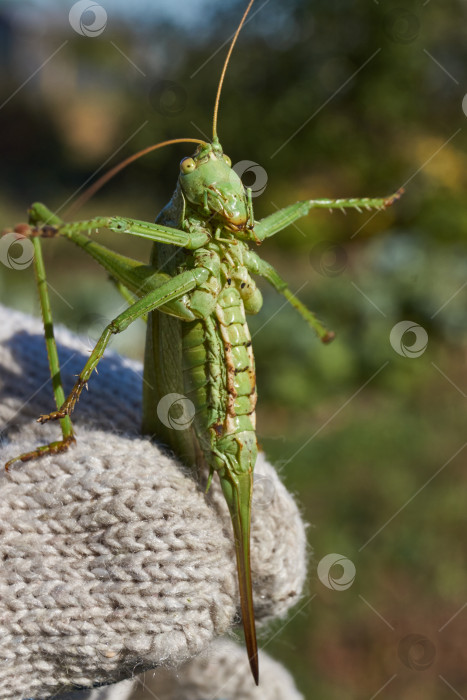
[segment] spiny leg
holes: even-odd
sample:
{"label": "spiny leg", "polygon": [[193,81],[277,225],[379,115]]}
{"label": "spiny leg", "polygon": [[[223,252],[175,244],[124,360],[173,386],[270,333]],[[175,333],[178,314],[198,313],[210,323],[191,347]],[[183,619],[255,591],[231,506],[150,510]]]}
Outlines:
{"label": "spiny leg", "polygon": [[[142,297],[150,290],[159,286],[170,279],[169,275],[158,272],[152,265],[144,265],[140,261],[120,254],[100,244],[78,231],[67,234],[67,238],[90,256],[107,271],[119,290],[130,304],[134,302],[136,297]],[[64,222],[52,213],[44,204],[33,204],[30,210],[30,222],[35,224],[36,228],[32,230],[35,235],[31,235],[31,226],[28,233],[26,224],[22,224],[17,227],[19,233],[30,236],[34,239],[38,235],[37,231],[42,231],[44,237],[49,237],[51,230],[54,236],[58,236],[60,227]],[[128,289],[126,293],[122,293],[124,288]],[[131,293],[135,296],[130,299]],[[42,224],[41,228],[37,224]]]}
{"label": "spiny leg", "polygon": [[101,358],[113,334],[117,334],[123,331],[134,321],[161,306],[182,296],[196,287],[198,283],[206,281],[209,275],[208,271],[198,271],[183,272],[137,301],[108,324],[101,335],[78,379],[70,394],[58,410],[46,415],[41,416],[38,420],[42,423],[52,420],[61,419],[70,414],[79,398],[82,390],[87,383]]}
{"label": "spiny leg", "polygon": [[331,210],[336,209],[344,210],[350,208],[358,211],[375,209],[378,210],[383,210],[391,205],[401,197],[403,191],[402,189],[385,198],[369,198],[331,199],[305,200],[288,206],[266,217],[255,224],[254,234],[257,240],[261,241],[277,233],[298,219],[308,214],[311,209],[316,208],[322,208]]}
{"label": "spiny leg", "polygon": [[[63,404],[65,397],[61,379],[60,366],[54,332],[50,302],[40,240],[36,238],[32,241],[34,248],[34,265],[44,328],[46,347],[55,401],[57,409]],[[26,461],[49,454],[54,454],[65,451],[75,442],[72,424],[69,416],[64,416],[60,421],[62,432],[62,440],[52,442],[20,455],[8,461],[5,466],[6,471],[15,461]]]}
{"label": "spiny leg", "polygon": [[282,279],[277,271],[268,263],[262,259],[252,251],[249,251],[245,262],[250,272],[261,275],[280,293],[285,297],[317,334],[323,343],[329,343],[334,339],[335,334],[327,329],[317,318],[293,293],[289,288],[286,282]]}
{"label": "spiny leg", "polygon": [[133,235],[153,241],[170,244],[189,249],[194,249],[203,245],[210,239],[208,233],[202,228],[190,233],[158,224],[116,216],[95,217],[91,219],[77,222],[62,222],[41,203],[34,203],[31,208],[31,215],[34,221],[46,223],[28,227],[23,224],[20,225],[21,230],[16,229],[23,235],[29,237],[47,237],[62,236],[72,239],[74,233],[89,232],[105,227],[115,233],[122,233]]}

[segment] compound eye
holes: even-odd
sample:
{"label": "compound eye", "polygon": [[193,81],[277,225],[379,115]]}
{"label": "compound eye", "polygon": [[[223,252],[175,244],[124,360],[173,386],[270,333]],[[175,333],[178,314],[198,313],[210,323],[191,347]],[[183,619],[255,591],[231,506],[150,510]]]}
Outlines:
{"label": "compound eye", "polygon": [[223,158],[226,163],[230,168],[232,164],[231,162],[231,159],[225,154],[223,154]]}
{"label": "compound eye", "polygon": [[187,174],[194,171],[196,169],[196,165],[194,160],[190,157],[186,157],[181,161],[180,166],[181,171],[183,174]]}

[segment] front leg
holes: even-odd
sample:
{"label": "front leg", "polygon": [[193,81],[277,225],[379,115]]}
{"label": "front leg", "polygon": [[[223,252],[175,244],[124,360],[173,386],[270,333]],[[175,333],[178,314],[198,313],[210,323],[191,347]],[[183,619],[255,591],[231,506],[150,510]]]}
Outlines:
{"label": "front leg", "polygon": [[200,229],[190,232],[181,231],[175,228],[153,223],[116,216],[112,217],[95,217],[91,219],[82,221],[65,223],[55,216],[42,203],[34,203],[30,211],[30,220],[38,223],[32,226],[24,224],[20,224],[15,231],[26,237],[48,237],[63,236],[73,240],[75,235],[94,231],[100,228],[106,228],[115,233],[123,233],[140,237],[156,242],[164,243],[190,249],[195,249],[202,246],[208,242],[209,236],[207,232]]}
{"label": "front leg", "polygon": [[331,199],[305,200],[288,206],[266,217],[255,224],[254,234],[254,238],[259,242],[274,235],[300,218],[307,215],[312,208],[320,208],[332,210],[337,209],[343,210],[348,208],[355,209],[360,212],[364,209],[371,210],[371,209],[382,210],[391,205],[401,197],[403,190],[401,189],[395,193],[385,198],[367,198]]}

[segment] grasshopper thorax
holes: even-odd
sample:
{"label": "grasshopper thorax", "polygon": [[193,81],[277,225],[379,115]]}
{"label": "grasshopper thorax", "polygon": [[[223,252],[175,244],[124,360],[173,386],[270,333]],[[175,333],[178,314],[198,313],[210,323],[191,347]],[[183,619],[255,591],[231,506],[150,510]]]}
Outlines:
{"label": "grasshopper thorax", "polygon": [[192,157],[184,158],[180,164],[180,171],[179,182],[185,198],[195,210],[210,218],[232,232],[244,231],[250,218],[249,205],[242,181],[232,167],[230,158],[224,154],[218,141],[214,140],[212,144],[200,144]]}

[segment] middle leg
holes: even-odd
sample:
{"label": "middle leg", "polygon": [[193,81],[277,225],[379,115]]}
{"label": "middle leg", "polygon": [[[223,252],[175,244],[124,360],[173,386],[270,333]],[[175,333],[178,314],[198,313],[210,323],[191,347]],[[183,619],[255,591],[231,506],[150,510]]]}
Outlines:
{"label": "middle leg", "polygon": [[322,323],[293,293],[289,288],[287,284],[281,277],[274,267],[265,261],[252,251],[248,251],[245,261],[247,267],[250,272],[254,274],[258,274],[263,277],[280,293],[284,296],[287,300],[299,313],[317,334],[323,343],[328,343],[332,341],[335,336],[334,332],[328,330]]}
{"label": "middle leg", "polygon": [[208,271],[201,280],[202,274],[198,274],[194,271],[189,270],[182,273],[150,292],[145,296],[137,301],[108,324],[101,335],[89,358],[72,390],[60,409],[49,414],[40,417],[38,421],[42,423],[52,420],[62,419],[71,413],[83,389],[103,355],[106,348],[113,334],[118,334],[127,328],[133,321],[166,304],[182,296],[193,289],[208,276]]}

